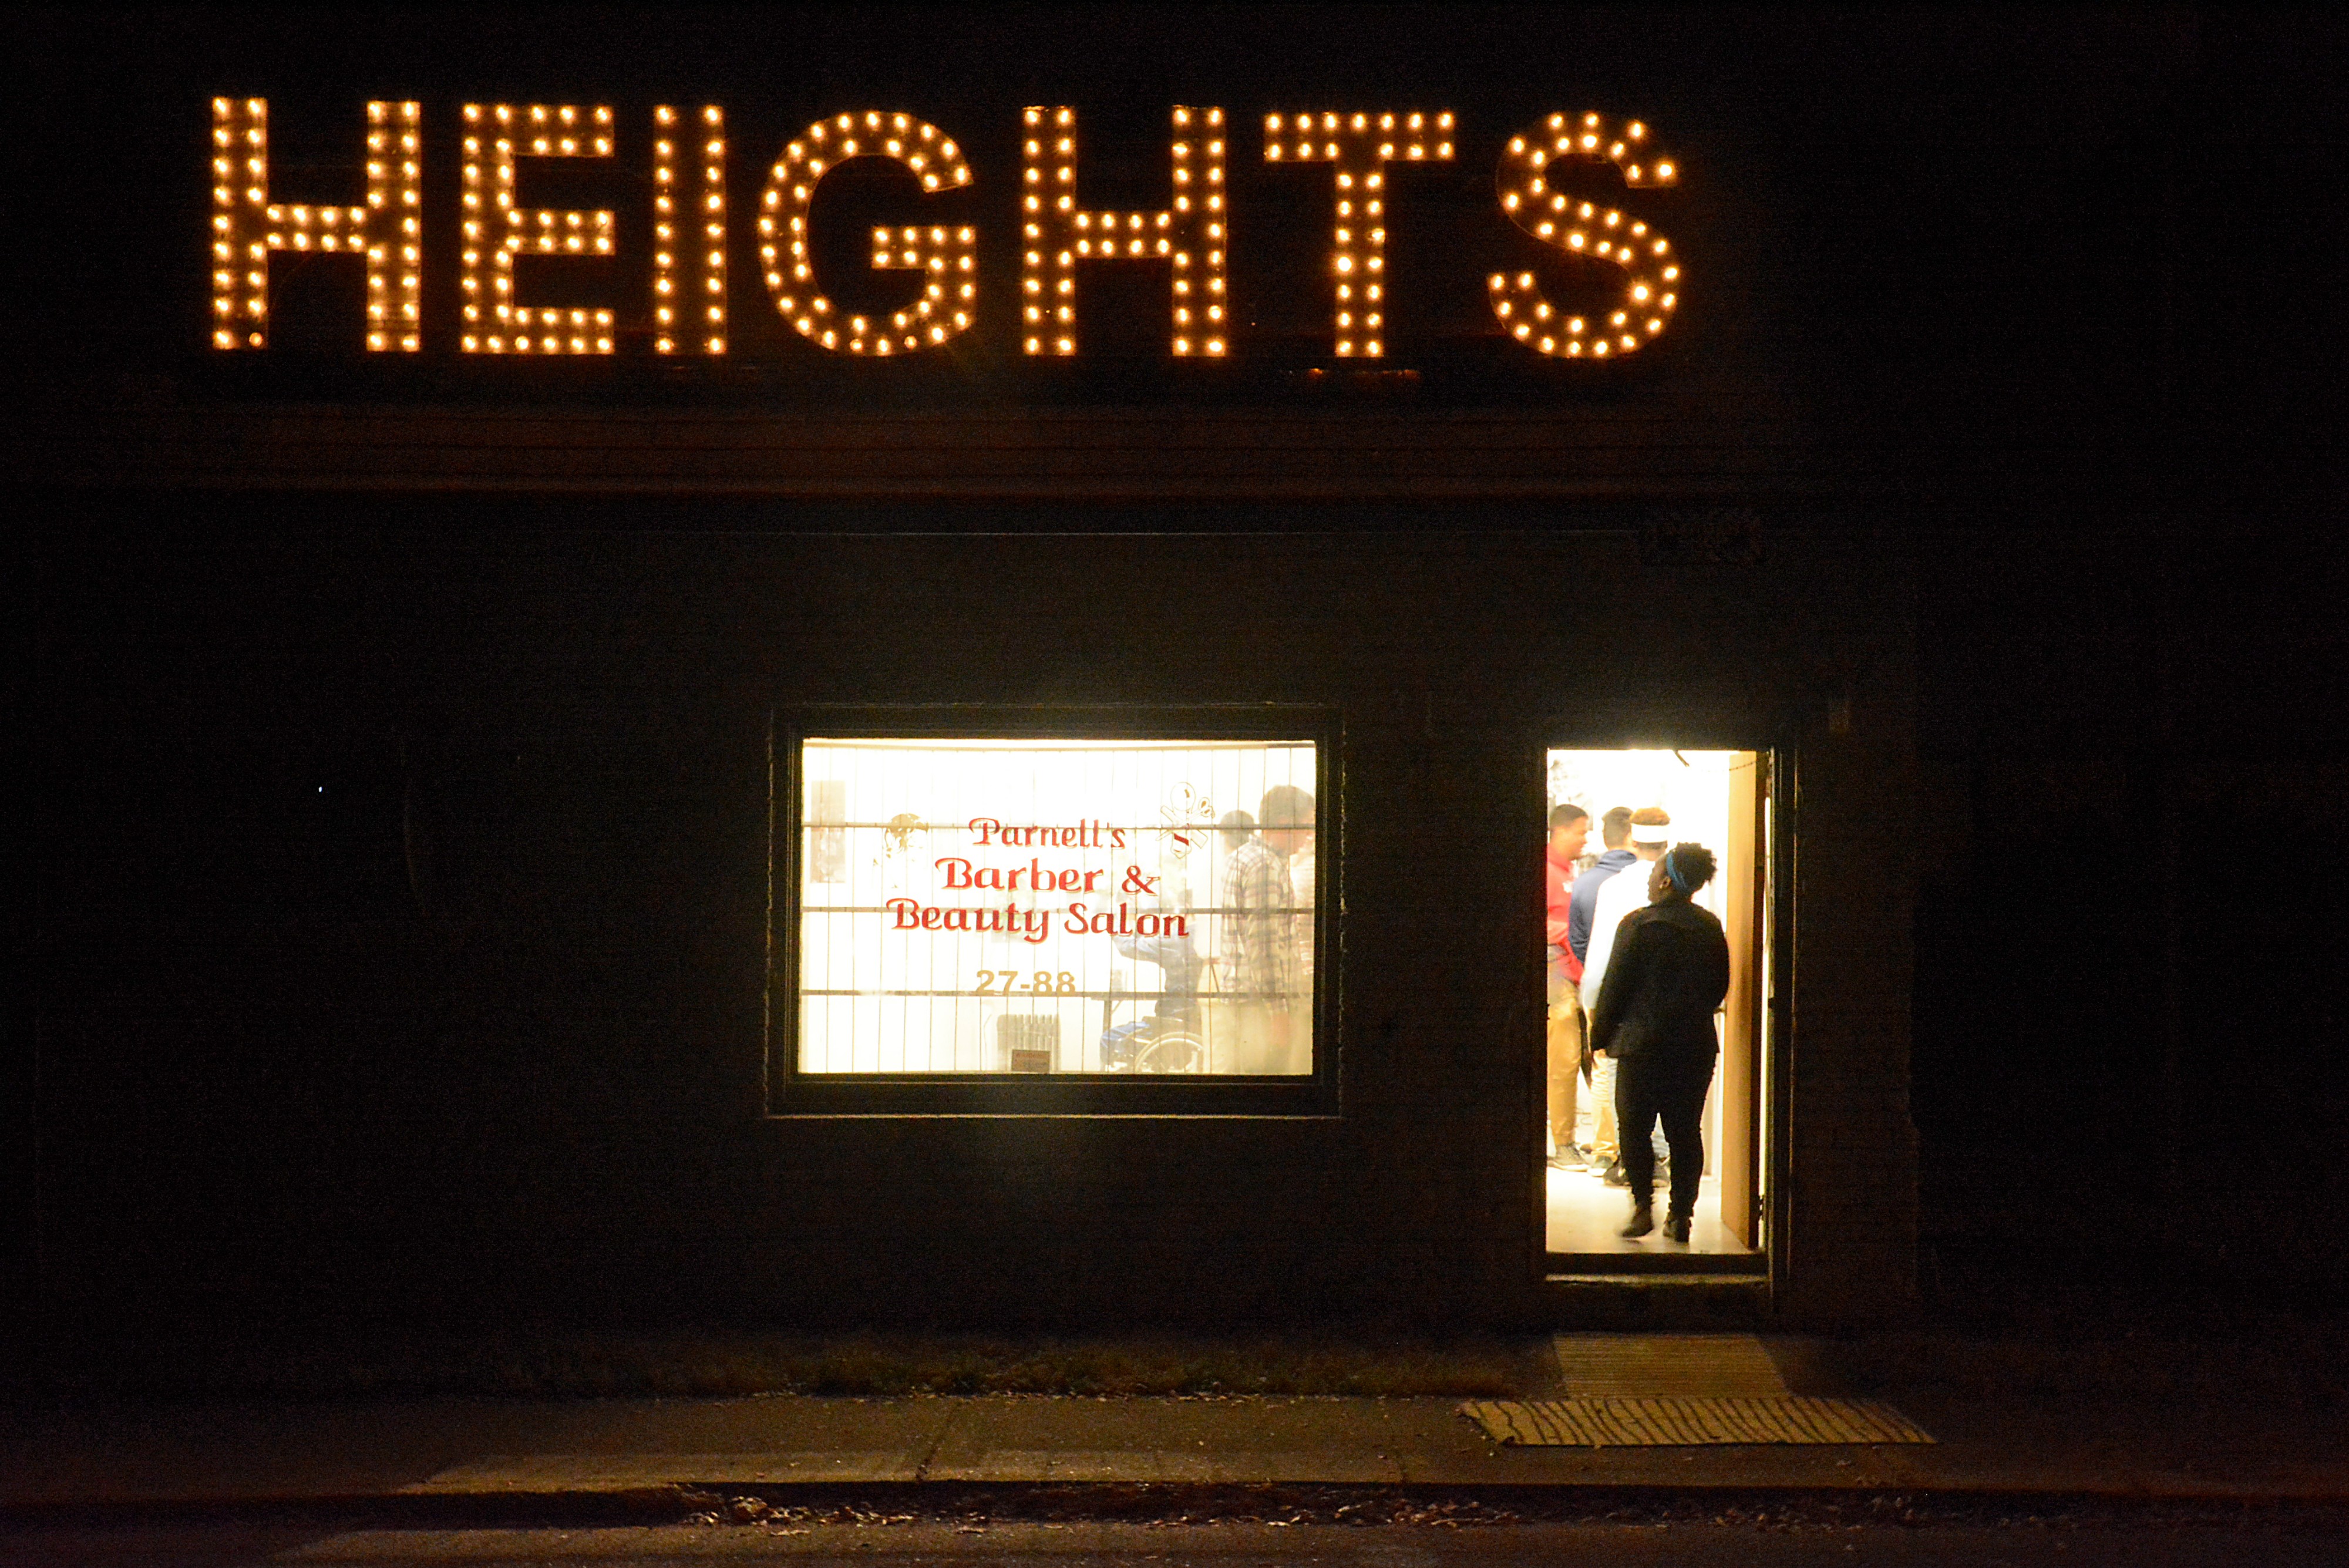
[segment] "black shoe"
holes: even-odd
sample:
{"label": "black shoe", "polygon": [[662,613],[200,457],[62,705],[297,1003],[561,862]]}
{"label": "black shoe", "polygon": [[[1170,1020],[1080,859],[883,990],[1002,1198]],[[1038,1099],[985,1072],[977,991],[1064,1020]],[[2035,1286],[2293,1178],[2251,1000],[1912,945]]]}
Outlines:
{"label": "black shoe", "polygon": [[1688,1216],[1671,1215],[1665,1221],[1664,1237],[1669,1241],[1683,1244],[1689,1243],[1691,1234],[1691,1220]]}
{"label": "black shoe", "polygon": [[1607,1168],[1604,1179],[1605,1185],[1616,1188],[1629,1188],[1631,1183],[1628,1174],[1619,1163]]}
{"label": "black shoe", "polygon": [[1651,1206],[1645,1201],[1635,1204],[1629,1221],[1618,1234],[1626,1239],[1638,1239],[1645,1236],[1656,1230]]}

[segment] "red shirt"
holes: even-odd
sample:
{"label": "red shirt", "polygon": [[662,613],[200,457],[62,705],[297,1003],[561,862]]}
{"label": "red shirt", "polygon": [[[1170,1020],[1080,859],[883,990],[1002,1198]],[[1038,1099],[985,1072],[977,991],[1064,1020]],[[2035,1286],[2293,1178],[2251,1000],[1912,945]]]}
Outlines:
{"label": "red shirt", "polygon": [[1585,965],[1572,954],[1568,942],[1568,921],[1572,890],[1577,876],[1576,861],[1562,858],[1554,848],[1546,848],[1547,910],[1547,939],[1554,963],[1563,963],[1561,971],[1569,983],[1579,984]]}

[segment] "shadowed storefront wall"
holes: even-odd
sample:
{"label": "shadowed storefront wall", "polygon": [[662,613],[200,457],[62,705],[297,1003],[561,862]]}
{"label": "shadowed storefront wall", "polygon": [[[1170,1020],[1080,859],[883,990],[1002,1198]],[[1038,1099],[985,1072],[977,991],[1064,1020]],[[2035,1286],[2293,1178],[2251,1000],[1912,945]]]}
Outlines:
{"label": "shadowed storefront wall", "polygon": [[[1516,1322],[1543,1313],[1534,1205],[1539,950],[1528,943],[1523,821],[1537,815],[1546,742],[1798,740],[1792,1247],[1782,1291],[1789,1311],[1889,1310],[1909,1288],[1913,1220],[1905,1099],[1907,914],[1903,794],[1911,732],[1906,568],[1848,533],[1804,530],[1746,565],[1642,565],[1633,535],[1448,533],[739,537],[587,534],[537,544],[296,543],[215,553],[140,583],[89,562],[90,589],[148,605],[153,680],[221,683],[200,747],[295,758],[326,729],[337,750],[277,776],[269,810],[197,757],[111,760],[133,826],[174,798],[227,865],[194,868],[135,836],[74,902],[88,950],[112,952],[54,1023],[55,1109],[78,1106],[79,1135],[51,1168],[52,1201],[94,1223],[51,1240],[57,1287],[104,1295],[128,1257],[183,1281],[217,1268],[222,1289],[447,1291],[458,1301],[523,1293],[586,1310],[698,1307],[848,1322],[952,1316],[1062,1322],[1423,1314],[1432,1321]],[[761,1119],[769,711],[781,705],[910,701],[1033,706],[1312,704],[1339,717],[1340,844],[1334,1104],[1276,1119]],[[291,786],[312,773],[378,799],[346,819]],[[127,1075],[152,1091],[109,1127],[96,1110]],[[1847,731],[1828,734],[1829,700],[1852,703]],[[284,1155],[256,1168],[233,1153],[259,1144]]]}

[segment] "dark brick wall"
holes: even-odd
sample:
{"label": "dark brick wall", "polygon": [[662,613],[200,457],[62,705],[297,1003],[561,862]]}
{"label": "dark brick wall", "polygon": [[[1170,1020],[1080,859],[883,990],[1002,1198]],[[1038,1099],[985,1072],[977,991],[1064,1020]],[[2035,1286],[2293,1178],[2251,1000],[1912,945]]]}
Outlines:
{"label": "dark brick wall", "polygon": [[[399,532],[319,504],[304,531],[252,540],[177,521],[49,554],[45,649],[57,786],[46,801],[40,988],[45,1287],[57,1302],[106,1307],[830,1322],[1117,1323],[1395,1317],[1455,1325],[1528,1321],[1541,1311],[1535,1208],[1540,1015],[1534,856],[1546,744],[1782,744],[1799,760],[1785,1312],[1807,1324],[1896,1313],[1912,1295],[1915,1151],[1907,1106],[1913,698],[1909,564],[1880,535],[1774,525],[1760,563],[1648,565],[1622,533],[1352,533],[1315,514],[1294,535],[874,535]],[[1316,702],[1338,709],[1345,730],[1340,1116],[1321,1120],[812,1120],[761,1116],[767,712],[778,702]]]}
{"label": "dark brick wall", "polygon": [[[1920,687],[1935,695],[1920,725],[1917,1096],[1928,1291],[1961,1311],[2009,1312],[2095,1280],[2158,1302],[2209,1298],[2331,1310],[2349,1282],[2349,1181],[2337,1154],[2349,1129],[2349,1071],[2337,970],[2340,878],[2349,853],[2339,808],[2349,771],[2337,710],[2349,640],[2333,606],[2346,563],[2339,542],[2308,524],[2323,509],[2231,493],[2168,539],[2120,525],[2062,537],[2012,522],[1929,546],[1920,621]],[[2176,953],[2165,940],[2165,903],[2177,910]],[[2187,1309],[2181,1323],[2214,1322],[2212,1311]],[[2178,1068],[2164,1070],[2174,1028]]]}

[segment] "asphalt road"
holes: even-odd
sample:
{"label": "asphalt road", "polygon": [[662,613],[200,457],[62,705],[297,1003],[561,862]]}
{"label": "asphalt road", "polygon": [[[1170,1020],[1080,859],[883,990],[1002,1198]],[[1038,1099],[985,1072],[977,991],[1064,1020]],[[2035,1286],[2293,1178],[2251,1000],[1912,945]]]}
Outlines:
{"label": "asphalt road", "polygon": [[1245,1522],[903,1522],[419,1530],[231,1522],[0,1528],[0,1560],[16,1568],[238,1568],[262,1564],[326,1568],[468,1568],[507,1563],[546,1563],[575,1568],[774,1562],[802,1568],[877,1563],[901,1568],[929,1564],[994,1568],[1170,1568],[1275,1563],[1400,1568],[1538,1563],[1605,1565],[1609,1568],[1777,1568],[1781,1565],[1882,1563],[1954,1568],[2117,1563],[2132,1568],[2319,1568],[2349,1563],[2349,1537],[2334,1516],[2270,1514],[2232,1523],[2120,1524],[2062,1520],[1986,1524],[1521,1523],[1456,1527]]}

